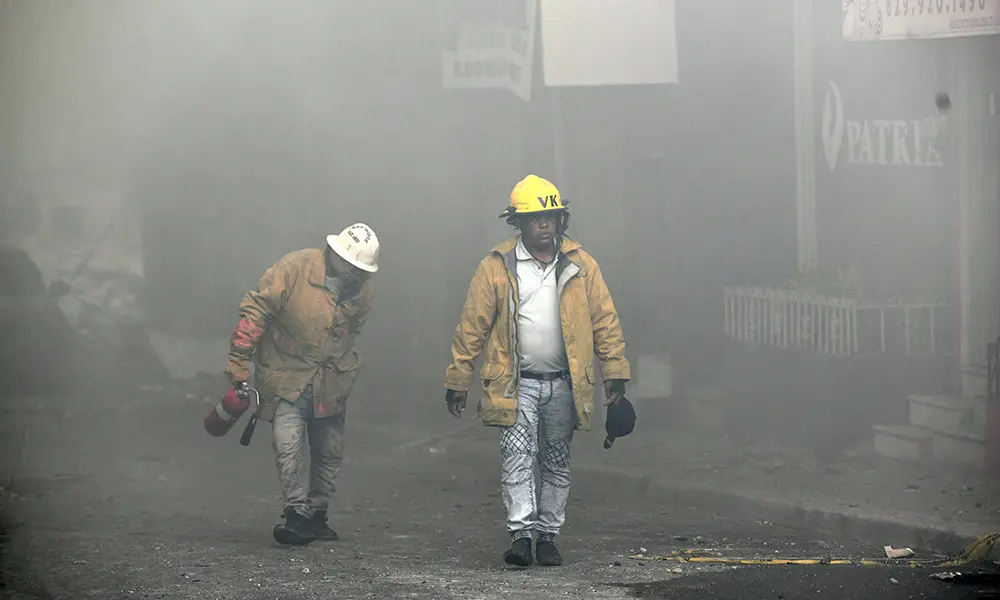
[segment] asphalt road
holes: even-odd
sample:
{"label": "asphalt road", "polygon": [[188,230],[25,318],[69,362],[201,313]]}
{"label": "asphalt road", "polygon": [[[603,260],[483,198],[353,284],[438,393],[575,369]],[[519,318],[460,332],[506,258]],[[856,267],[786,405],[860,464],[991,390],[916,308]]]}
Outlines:
{"label": "asphalt road", "polygon": [[638,598],[653,600],[677,600],[702,597],[777,599],[816,598],[897,600],[919,598],[926,600],[943,599],[999,598],[1000,590],[996,584],[954,584],[928,579],[928,571],[904,568],[800,567],[791,570],[772,567],[748,567],[739,570],[706,574],[697,574],[668,581],[631,584],[627,588]]}
{"label": "asphalt road", "polygon": [[[3,516],[2,597],[22,599],[69,598],[435,598],[686,598],[705,595],[729,598],[954,598],[977,591],[930,580],[928,571],[911,569],[774,567],[749,568],[633,560],[627,557],[644,549],[649,556],[687,549],[741,556],[873,555],[878,547],[845,540],[821,539],[809,532],[785,530],[766,522],[736,522],[702,507],[679,506],[649,494],[623,477],[577,469],[566,528],[559,542],[566,562],[562,568],[508,569],[499,560],[507,544],[498,485],[498,461],[489,439],[495,432],[471,427],[453,438],[436,439],[408,429],[405,423],[381,423],[376,410],[359,410],[348,421],[347,456],[331,517],[342,541],[292,549],[275,545],[269,533],[280,511],[268,429],[260,426],[250,449],[238,445],[240,425],[224,439],[210,438],[200,427],[209,405],[197,400],[151,394],[91,398],[6,398],[0,406],[0,512]],[[578,436],[577,444],[602,442],[597,433]],[[458,426],[444,421],[443,430]]]}

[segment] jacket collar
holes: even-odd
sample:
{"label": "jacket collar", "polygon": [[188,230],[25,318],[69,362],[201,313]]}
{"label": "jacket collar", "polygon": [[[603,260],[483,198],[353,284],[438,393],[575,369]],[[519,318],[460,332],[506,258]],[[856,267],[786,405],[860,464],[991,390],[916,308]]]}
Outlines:
{"label": "jacket collar", "polygon": [[322,249],[315,249],[315,255],[312,260],[310,266],[308,279],[311,284],[321,287],[325,287],[326,268],[325,261],[325,251]]}
{"label": "jacket collar", "polygon": [[[336,297],[326,286],[326,272],[325,249],[315,249],[316,255],[312,258],[309,268],[308,281],[313,285],[321,288],[326,292]],[[362,286],[357,296],[345,303],[348,304],[358,301],[361,297],[367,297],[370,291],[371,282],[367,280],[362,283]]]}
{"label": "jacket collar", "polygon": [[[556,261],[561,263],[565,260],[573,263],[579,270],[579,274],[586,275],[587,270],[585,265],[578,255],[578,251],[582,249],[582,245],[575,240],[567,236],[563,235],[561,238],[560,249]],[[516,255],[516,250],[519,244],[520,236],[516,236],[505,241],[493,248],[491,252],[496,253],[503,259],[506,264],[508,260],[513,260]],[[511,264],[507,264],[508,270],[515,267]],[[557,268],[557,273],[561,273],[564,268]]]}
{"label": "jacket collar", "polygon": [[[520,236],[515,236],[504,241],[493,248],[492,251],[502,255],[505,255],[516,248],[520,240]],[[573,252],[582,248],[581,244],[575,240],[565,235],[561,236],[560,253],[568,255]]]}

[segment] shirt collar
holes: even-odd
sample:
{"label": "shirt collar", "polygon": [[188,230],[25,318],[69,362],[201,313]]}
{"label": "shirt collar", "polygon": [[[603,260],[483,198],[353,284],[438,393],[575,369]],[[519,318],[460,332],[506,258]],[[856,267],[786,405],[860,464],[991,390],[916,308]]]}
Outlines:
{"label": "shirt collar", "polygon": [[516,258],[519,260],[533,260],[533,257],[523,244],[523,239],[519,238],[515,251]]}
{"label": "shirt collar", "polygon": [[519,237],[517,244],[515,248],[515,255],[518,260],[526,261],[531,260],[535,260],[534,256],[527,250],[523,243],[523,238]]}

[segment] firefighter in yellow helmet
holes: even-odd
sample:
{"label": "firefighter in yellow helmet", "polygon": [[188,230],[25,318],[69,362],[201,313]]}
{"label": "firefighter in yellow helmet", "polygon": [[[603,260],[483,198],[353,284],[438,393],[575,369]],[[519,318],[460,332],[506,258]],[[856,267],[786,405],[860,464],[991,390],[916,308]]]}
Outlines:
{"label": "firefighter in yellow helmet", "polygon": [[[473,361],[484,354],[480,375],[484,391],[478,412],[485,425],[500,428],[501,482],[512,544],[503,556],[507,564],[557,566],[563,562],[554,542],[564,522],[570,486],[570,444],[575,430],[589,431],[592,425],[594,386],[599,380],[593,366],[595,354],[600,361],[605,406],[621,400],[631,370],[624,354],[625,344],[618,316],[597,262],[577,242],[566,235],[569,216],[566,203],[553,183],[531,174],[514,187],[508,208],[502,215],[520,234],[494,247],[480,263],[472,279],[452,344],[452,362],[445,371],[446,405],[452,416],[461,417],[473,379]],[[537,498],[533,469],[536,455],[541,465]],[[532,538],[538,541],[533,553]]]}

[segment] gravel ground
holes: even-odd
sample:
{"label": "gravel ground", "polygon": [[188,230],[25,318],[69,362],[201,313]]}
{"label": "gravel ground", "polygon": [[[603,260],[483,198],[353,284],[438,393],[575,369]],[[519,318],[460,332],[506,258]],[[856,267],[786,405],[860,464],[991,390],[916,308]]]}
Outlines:
{"label": "gravel ground", "polygon": [[[182,402],[148,394],[118,398],[7,398],[0,407],[0,511],[3,515],[3,598],[504,598],[529,593],[536,597],[603,598],[670,598],[727,591],[724,597],[779,598],[777,582],[800,580],[785,597],[835,590],[861,571],[827,570],[820,575],[781,568],[752,569],[631,560],[627,556],[642,550],[654,555],[689,548],[752,556],[871,555],[872,548],[784,529],[766,522],[737,522],[706,509],[674,505],[611,473],[577,469],[567,527],[560,541],[566,564],[560,568],[507,569],[499,561],[507,543],[498,486],[498,461],[480,440],[492,431],[475,431],[478,441],[425,439],[402,425],[378,421],[376,411],[360,410],[348,420],[347,456],[330,520],[343,539],[296,549],[280,548],[269,535],[280,511],[268,429],[260,427],[250,449],[238,445],[238,430],[221,440],[208,437],[200,427],[209,404],[190,398]],[[902,586],[886,587],[890,572],[875,568],[864,575],[875,579],[866,592],[877,595],[944,585],[927,580],[924,571],[895,576]],[[575,444],[601,444],[599,434],[581,435]]]}

